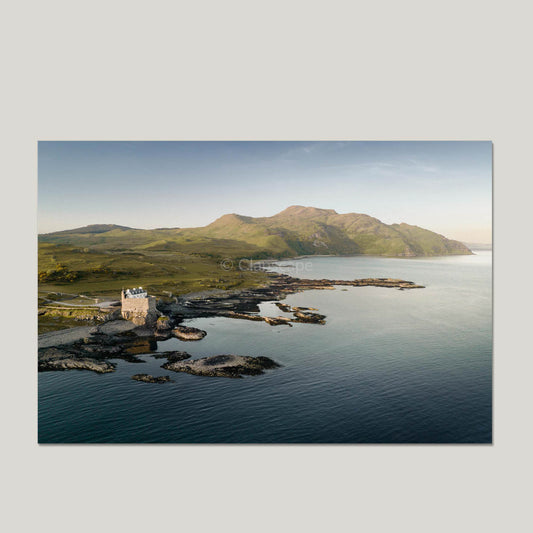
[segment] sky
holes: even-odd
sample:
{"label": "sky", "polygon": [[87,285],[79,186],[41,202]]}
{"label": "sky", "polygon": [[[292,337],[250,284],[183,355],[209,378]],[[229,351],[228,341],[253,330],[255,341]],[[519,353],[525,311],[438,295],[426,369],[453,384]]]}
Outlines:
{"label": "sky", "polygon": [[292,205],[300,205],[334,209],[339,213],[357,212],[371,215],[388,224],[404,222],[426,228],[451,238],[471,243],[490,243],[492,231],[492,143],[488,141],[418,142],[407,141],[289,142],[122,142],[40,141],[38,147],[38,232],[44,233],[92,224],[116,224],[138,228],[205,226],[227,212],[250,216],[271,216]]}

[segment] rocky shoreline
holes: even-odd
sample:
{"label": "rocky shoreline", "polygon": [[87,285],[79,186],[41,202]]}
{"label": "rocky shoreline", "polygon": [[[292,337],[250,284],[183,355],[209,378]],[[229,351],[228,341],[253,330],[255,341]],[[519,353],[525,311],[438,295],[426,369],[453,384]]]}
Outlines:
{"label": "rocky shoreline", "polygon": [[[411,281],[389,278],[369,278],[350,280],[308,279],[296,278],[285,274],[269,273],[269,283],[263,287],[238,291],[216,291],[185,295],[179,298],[173,303],[162,303],[158,308],[167,314],[181,316],[185,318],[192,318],[218,316],[226,316],[242,318],[247,318],[241,315],[259,312],[259,304],[263,302],[283,300],[288,295],[308,290],[334,290],[336,286],[349,287],[362,287],[369,286],[405,290],[426,288]],[[299,310],[313,310],[303,308]]]}
{"label": "rocky shoreline", "polygon": [[[115,371],[115,365],[109,359],[121,359],[135,363],[143,363],[136,355],[150,354],[154,357],[168,359],[161,367],[176,372],[184,372],[201,376],[238,378],[247,375],[257,375],[280,365],[268,358],[236,355],[223,355],[194,359],[186,352],[156,352],[158,340],[165,340],[174,337],[184,341],[200,341],[207,335],[205,331],[181,325],[181,321],[192,318],[216,316],[264,322],[272,326],[285,325],[291,326],[295,323],[316,324],[325,324],[326,316],[315,312],[315,308],[293,307],[279,301],[288,295],[306,290],[334,290],[336,286],[351,287],[373,286],[404,290],[425,288],[410,281],[388,278],[370,278],[351,280],[318,280],[295,278],[282,274],[269,273],[269,283],[264,287],[239,291],[220,291],[186,295],[173,302],[158,302],[158,311],[163,314],[152,327],[138,326],[127,320],[111,320],[95,327],[82,327],[48,333],[39,336],[38,371],[87,370],[102,374]],[[259,315],[259,303],[273,300],[281,311],[292,316],[266,317]],[[144,374],[137,374],[131,379],[152,383],[167,381],[166,377],[156,377]]]}

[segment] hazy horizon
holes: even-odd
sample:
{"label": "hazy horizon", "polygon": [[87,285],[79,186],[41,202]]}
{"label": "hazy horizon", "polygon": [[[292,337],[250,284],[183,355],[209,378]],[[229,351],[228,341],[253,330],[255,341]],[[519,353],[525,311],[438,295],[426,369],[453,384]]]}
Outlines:
{"label": "hazy horizon", "polygon": [[492,143],[488,141],[427,141],[267,142],[243,141],[239,142],[143,141],[125,142],[39,141],[39,197],[38,232],[46,233],[95,224],[114,224],[143,229],[205,226],[221,216],[230,213],[256,217],[272,216],[292,205],[302,205],[334,210],[340,213],[364,213],[389,224],[402,222],[423,227],[453,239],[471,243],[492,243]]}

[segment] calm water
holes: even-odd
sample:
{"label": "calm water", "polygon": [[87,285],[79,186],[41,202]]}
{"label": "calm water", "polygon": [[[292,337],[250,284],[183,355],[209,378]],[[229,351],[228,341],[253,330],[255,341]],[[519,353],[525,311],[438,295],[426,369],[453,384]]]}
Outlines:
{"label": "calm water", "polygon": [[[158,343],[158,351],[184,350],[196,357],[227,353],[269,356],[284,366],[263,375],[241,379],[208,378],[169,372],[159,367],[165,361],[142,355],[143,363],[132,364],[119,360],[116,373],[103,375],[79,371],[39,373],[39,442],[286,443],[489,443],[492,437],[492,337],[491,252],[479,252],[473,256],[422,259],[352,258],[319,257],[279,263],[282,271],[309,278],[351,279],[365,277],[398,277],[426,285],[426,289],[407,291],[370,287],[305,292],[287,297],[288,304],[317,307],[327,318],[327,325],[297,324],[291,327],[221,318],[188,320],[188,325],[205,329],[209,334],[201,341],[188,343],[173,339]],[[140,373],[169,374],[176,382],[159,385],[131,381],[131,374]],[[275,316],[282,314],[272,303],[264,303],[261,312]]]}

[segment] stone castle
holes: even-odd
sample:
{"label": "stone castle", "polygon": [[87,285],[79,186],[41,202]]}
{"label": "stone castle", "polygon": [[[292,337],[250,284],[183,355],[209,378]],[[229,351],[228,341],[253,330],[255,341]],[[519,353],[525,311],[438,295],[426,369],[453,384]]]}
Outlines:
{"label": "stone castle", "polygon": [[146,291],[140,288],[121,290],[121,313],[123,318],[131,321],[138,326],[153,325],[157,320],[159,313],[156,308],[156,298],[148,295]]}

